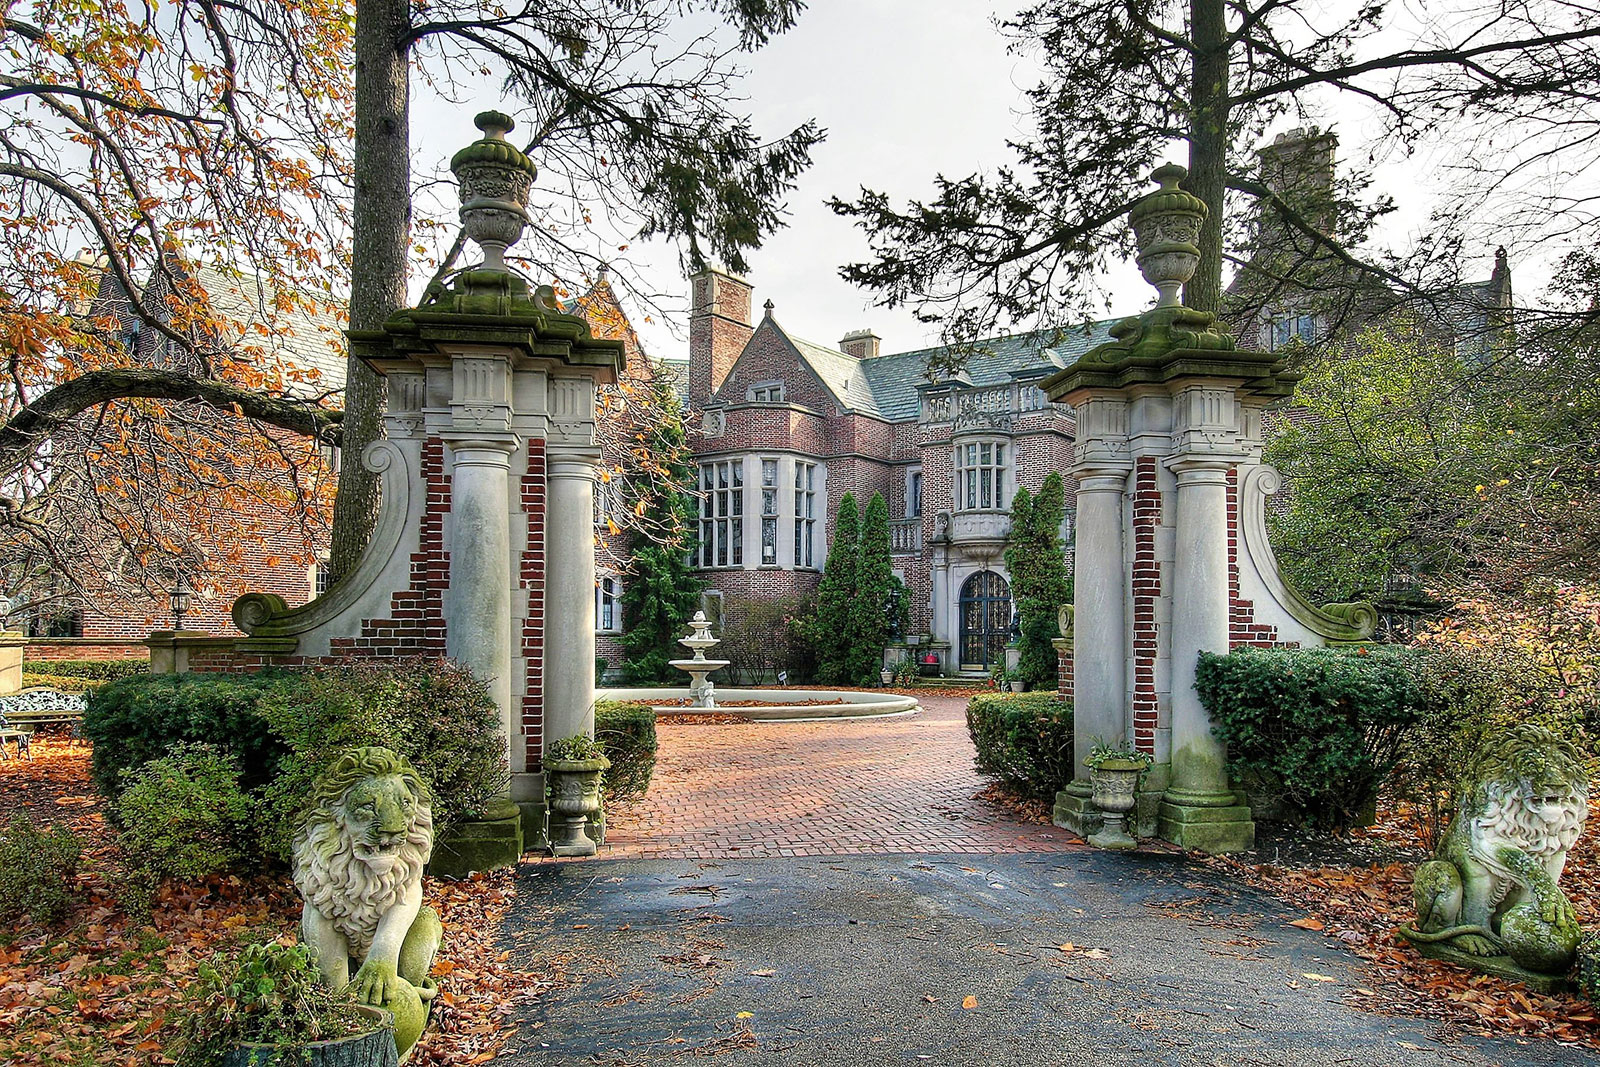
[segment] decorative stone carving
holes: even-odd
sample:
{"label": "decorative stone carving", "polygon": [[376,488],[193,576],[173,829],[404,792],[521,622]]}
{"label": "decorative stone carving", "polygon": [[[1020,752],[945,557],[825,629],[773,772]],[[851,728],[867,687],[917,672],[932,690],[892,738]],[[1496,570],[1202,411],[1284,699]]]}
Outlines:
{"label": "decorative stone carving", "polygon": [[1458,813],[1439,844],[1435,859],[1419,867],[1413,882],[1418,924],[1400,932],[1424,954],[1499,975],[1521,979],[1545,991],[1561,984],[1573,964],[1580,934],[1574,910],[1559,886],[1568,851],[1580,835],[1588,813],[1588,775],[1577,748],[1538,726],[1525,723],[1485,745],[1463,782]]}
{"label": "decorative stone carving", "polygon": [[1195,243],[1206,215],[1206,205],[1198,198],[1180,189],[1177,185],[1188,173],[1181,165],[1169,163],[1156,169],[1151,176],[1160,184],[1160,189],[1142,198],[1131,210],[1130,217],[1138,250],[1136,260],[1143,276],[1159,293],[1157,308],[1181,306],[1181,289],[1197,270],[1201,252]]}
{"label": "decorative stone carving", "polygon": [[455,154],[451,161],[451,168],[458,178],[462,203],[460,215],[466,235],[483,250],[485,270],[505,271],[504,255],[507,248],[519,239],[528,220],[526,205],[537,168],[524,154],[506,141],[504,135],[515,127],[514,120],[500,112],[486,111],[476,116],[475,123],[485,136]]}
{"label": "decorative stone carving", "polygon": [[[394,1013],[396,1046],[402,1057],[421,1034],[435,986],[427,977],[443,935],[439,916],[422,901],[421,876],[432,850],[431,798],[425,784],[406,759],[383,747],[347,749],[315,780],[310,812],[293,842],[293,879],[304,900],[300,932],[327,983],[336,989],[352,983],[360,1000]],[[358,963],[353,981],[350,976],[350,962]]]}

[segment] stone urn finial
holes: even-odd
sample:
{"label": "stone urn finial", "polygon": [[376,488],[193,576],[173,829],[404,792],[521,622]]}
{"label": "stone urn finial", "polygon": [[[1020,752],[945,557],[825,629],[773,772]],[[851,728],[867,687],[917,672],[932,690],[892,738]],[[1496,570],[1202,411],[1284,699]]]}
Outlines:
{"label": "stone urn finial", "polygon": [[1197,270],[1201,252],[1195,242],[1207,213],[1206,204],[1197,197],[1179,188],[1179,184],[1187,174],[1187,169],[1172,162],[1155,169],[1151,177],[1160,184],[1160,188],[1139,200],[1129,212],[1137,247],[1136,260],[1143,276],[1159,293],[1157,307],[1181,307],[1181,289]]}
{"label": "stone urn finial", "polygon": [[476,116],[475,123],[485,136],[456,153],[449,164],[459,182],[462,205],[459,214],[468,237],[483,250],[483,269],[506,272],[505,251],[519,239],[528,220],[526,205],[537,168],[529,158],[504,138],[516,125],[510,116],[494,111],[485,111]]}

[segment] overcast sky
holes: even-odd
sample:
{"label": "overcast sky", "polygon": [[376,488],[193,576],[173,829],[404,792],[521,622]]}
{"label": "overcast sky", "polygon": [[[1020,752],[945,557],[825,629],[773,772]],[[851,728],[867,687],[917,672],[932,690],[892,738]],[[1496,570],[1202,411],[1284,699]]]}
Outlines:
{"label": "overcast sky", "polygon": [[[755,55],[746,56],[745,104],[760,135],[777,136],[812,117],[829,132],[789,204],[789,226],[750,256],[756,317],[764,300],[773,300],[777,319],[793,334],[832,346],[848,331],[870,326],[883,340],[883,352],[903,351],[937,343],[937,329],[918,323],[908,311],[871,307],[871,296],[839,279],[839,265],[867,257],[865,235],[824,206],[828,196],[852,197],[861,186],[886,191],[897,201],[930,196],[934,174],[960,177],[1014,161],[1004,142],[1022,128],[1025,89],[1036,80],[1027,61],[1010,55],[993,24],[993,11],[1013,11],[967,0],[814,0],[795,28]],[[420,98],[414,132],[419,165],[432,166],[459,148],[473,110],[509,105],[488,92],[451,105]],[[1402,210],[1385,225],[1400,245],[1426,223],[1425,162],[1395,161],[1379,171],[1383,188],[1401,202]],[[676,248],[635,246],[632,253],[660,289],[686,295],[688,286],[678,276]],[[656,357],[686,357],[686,316],[677,316],[678,335],[633,313],[648,350]],[[1131,265],[1109,280],[1116,314],[1134,313],[1147,306],[1151,292]],[[1340,116],[1348,145],[1359,139],[1359,113]],[[1492,248],[1486,245],[1467,273],[1487,276]],[[1528,264],[1518,264],[1518,295],[1530,292]],[[1171,158],[1184,162],[1181,146]]]}

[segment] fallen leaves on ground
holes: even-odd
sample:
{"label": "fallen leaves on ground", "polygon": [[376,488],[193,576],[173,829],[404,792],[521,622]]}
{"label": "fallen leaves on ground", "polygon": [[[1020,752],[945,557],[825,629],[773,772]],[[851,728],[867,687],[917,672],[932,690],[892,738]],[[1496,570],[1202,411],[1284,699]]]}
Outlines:
{"label": "fallen leaves on ground", "polygon": [[[1396,935],[1399,927],[1414,921],[1412,882],[1414,862],[1295,866],[1291,859],[1273,863],[1248,863],[1225,856],[1205,860],[1309,914],[1286,925],[1321,932],[1368,961],[1375,970],[1355,992],[1356,1003],[1371,1010],[1436,1019],[1471,1033],[1492,1036],[1536,1037],[1600,1048],[1600,1010],[1577,994],[1542,995],[1516,982],[1482,974],[1424,957]],[[1592,823],[1570,854],[1562,884],[1586,930],[1600,926],[1600,834]],[[1351,833],[1352,844],[1368,848],[1373,842],[1412,845],[1423,839],[1420,824],[1405,806],[1385,803],[1374,826]]]}
{"label": "fallen leaves on ground", "polygon": [[[246,940],[294,937],[300,900],[285,876],[217,876],[192,885],[169,885],[158,892],[149,915],[128,908],[122,856],[88,780],[88,744],[43,737],[35,743],[35,759],[0,762],[0,819],[25,811],[37,823],[69,826],[85,842],[72,914],[59,926],[43,930],[25,919],[0,939],[0,1063],[22,1067],[50,1064],[156,1065],[169,1063],[183,992],[201,962]],[[426,881],[427,897],[445,924],[445,941],[434,972],[440,986],[431,1027],[412,1060],[421,1067],[448,1067],[485,1063],[500,1055],[515,1024],[513,1010],[522,999],[537,996],[566,978],[558,962],[536,956],[519,964],[497,949],[494,934],[514,892],[508,871],[463,882]]]}
{"label": "fallen leaves on ground", "polygon": [[1035,825],[1053,825],[1053,813],[1051,804],[1046,800],[1021,796],[1003,784],[995,781],[974,793],[972,799],[981,800],[1000,808],[1016,822]]}

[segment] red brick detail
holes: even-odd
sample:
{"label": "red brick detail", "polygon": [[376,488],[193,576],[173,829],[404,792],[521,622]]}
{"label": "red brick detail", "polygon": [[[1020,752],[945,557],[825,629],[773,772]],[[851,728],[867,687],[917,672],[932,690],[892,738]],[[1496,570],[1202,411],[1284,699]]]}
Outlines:
{"label": "red brick detail", "polygon": [[411,577],[407,588],[392,592],[388,616],[363,620],[356,635],[331,639],[329,656],[271,656],[241,652],[231,647],[191,648],[188,659],[191,670],[199,672],[248,673],[268,666],[297,667],[339,663],[354,659],[443,656],[445,652],[445,631],[441,600],[449,579],[449,556],[443,544],[443,517],[450,509],[450,481],[441,440],[432,437],[423,444],[420,469],[427,495],[418,549],[411,557]]}
{"label": "red brick detail", "polygon": [[519,639],[525,664],[524,686],[521,695],[521,728],[524,736],[527,767],[537,767],[542,756],[544,705],[544,647],[545,631],[547,480],[545,440],[529,439],[527,467],[520,485],[520,505],[526,517],[527,529],[526,547],[520,559],[518,580],[528,596],[527,613]]}
{"label": "red brick detail", "polygon": [[102,640],[72,638],[36,639],[24,647],[24,663],[60,660],[121,660],[148,659],[150,649],[140,640]]}
{"label": "red brick detail", "polygon": [[1227,490],[1227,521],[1229,588],[1229,624],[1230,648],[1247,647],[1269,648],[1298,646],[1296,642],[1280,642],[1276,626],[1256,622],[1253,601],[1243,599],[1240,593],[1238,552],[1240,545],[1238,487],[1238,468],[1233,468],[1228,471]]}
{"label": "red brick detail", "polygon": [[1132,609],[1133,617],[1132,648],[1134,672],[1132,701],[1134,744],[1139,751],[1153,754],[1159,715],[1155,670],[1159,642],[1157,606],[1161,593],[1161,566],[1156,557],[1155,535],[1162,518],[1162,499],[1158,481],[1157,460],[1153,457],[1141,457],[1136,461],[1132,517],[1134,552],[1132,579]]}
{"label": "red brick detail", "polygon": [[1072,700],[1074,695],[1074,657],[1072,652],[1058,649],[1058,693],[1065,700]]}

